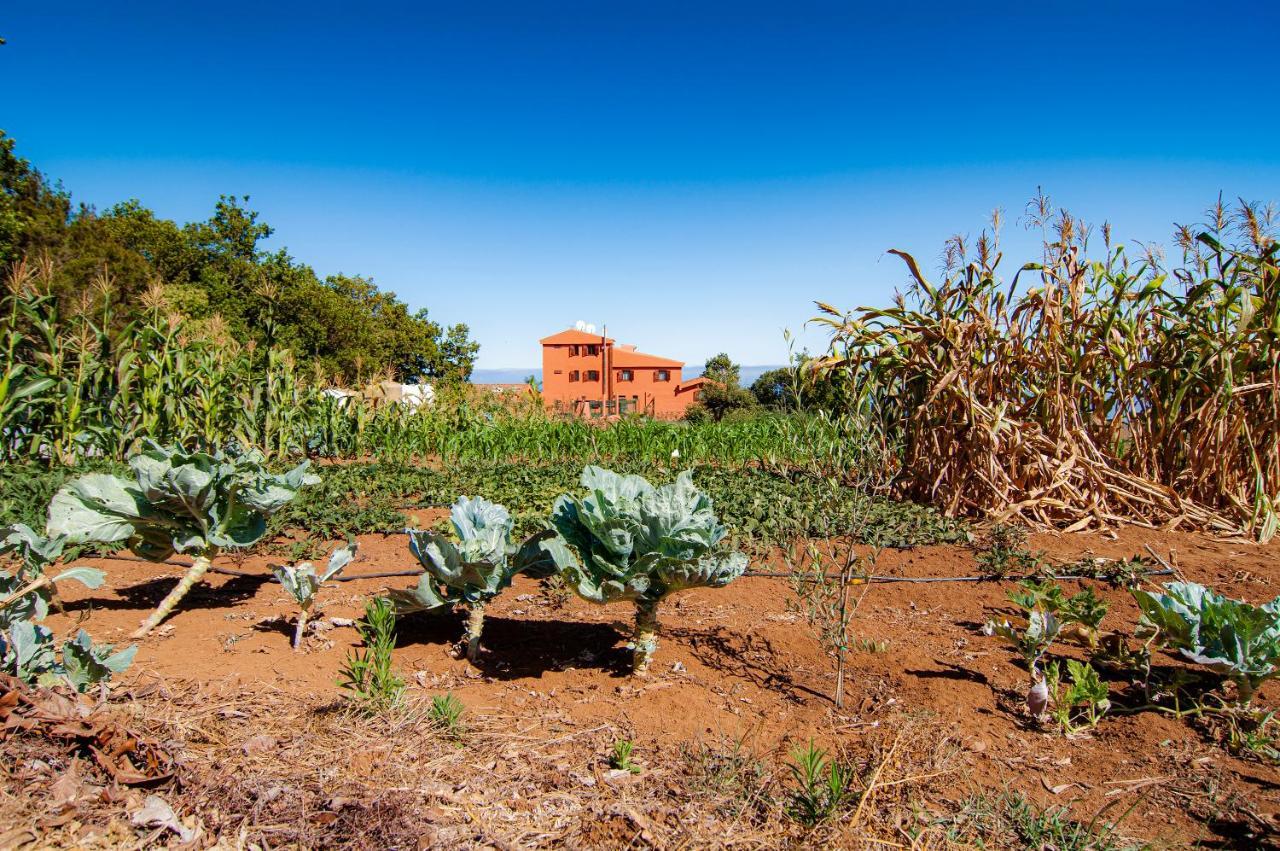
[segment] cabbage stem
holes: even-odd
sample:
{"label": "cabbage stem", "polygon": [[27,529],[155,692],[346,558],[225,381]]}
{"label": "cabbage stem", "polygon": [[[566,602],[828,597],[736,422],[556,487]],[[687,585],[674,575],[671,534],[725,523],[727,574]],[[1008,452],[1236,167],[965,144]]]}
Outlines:
{"label": "cabbage stem", "polygon": [[193,564],[179,582],[154,611],[131,637],[135,639],[143,638],[166,618],[187,593],[203,576],[211,565],[211,558],[214,553],[207,555],[200,555],[195,558]]}
{"label": "cabbage stem", "polygon": [[467,619],[466,636],[466,658],[474,664],[477,660],[480,648],[480,639],[484,624],[485,602],[474,602],[469,607],[469,614]]}
{"label": "cabbage stem", "polygon": [[655,601],[642,599],[636,602],[636,617],[632,643],[633,657],[633,672],[637,674],[646,674],[650,660],[657,647],[657,636],[659,627],[657,613],[659,603]]}
{"label": "cabbage stem", "polygon": [[300,610],[297,620],[295,631],[292,644],[294,651],[300,649],[301,644],[308,621],[308,609],[304,605]]}

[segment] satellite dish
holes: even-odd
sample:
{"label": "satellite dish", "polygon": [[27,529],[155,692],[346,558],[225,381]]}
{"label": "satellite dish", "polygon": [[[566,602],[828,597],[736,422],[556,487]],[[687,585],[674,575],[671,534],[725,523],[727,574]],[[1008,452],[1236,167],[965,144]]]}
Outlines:
{"label": "satellite dish", "polygon": [[582,320],[579,320],[574,323],[574,329],[581,332],[585,332],[587,326],[586,322]]}
{"label": "satellite dish", "polygon": [[583,330],[588,334],[596,334],[596,328],[594,324],[587,323]]}

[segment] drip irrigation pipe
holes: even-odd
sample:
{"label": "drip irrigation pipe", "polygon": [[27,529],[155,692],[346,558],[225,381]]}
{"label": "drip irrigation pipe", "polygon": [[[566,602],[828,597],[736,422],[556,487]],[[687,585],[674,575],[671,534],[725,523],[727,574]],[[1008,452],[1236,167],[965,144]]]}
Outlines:
{"label": "drip irrigation pipe", "polygon": [[[363,579],[384,578],[421,575],[423,570],[406,570],[364,573],[332,577],[330,581],[354,581]],[[191,568],[191,563],[171,559],[160,562],[154,562],[140,557],[111,554],[100,558],[152,564],[161,564],[186,568]],[[268,578],[270,574],[246,571],[212,565],[207,572],[244,578]]]}
{"label": "drip irrigation pipe", "polygon": [[[862,584],[973,582],[1002,581],[1018,581],[1032,579],[1051,578],[1055,580],[1091,580],[1106,581],[1102,577],[1077,574],[1026,574],[1001,577],[981,576],[934,577],[906,577],[877,575],[849,577],[854,584]],[[343,582],[370,579],[417,576],[424,572],[419,569],[401,570],[339,575],[331,580]],[[266,578],[266,574],[251,572],[216,566],[211,566],[209,572],[245,578]],[[754,578],[789,578],[796,574],[779,571],[747,571],[742,576]],[[1143,571],[1134,575],[1143,577],[1171,575],[1176,572],[1172,569],[1164,569]],[[102,558],[145,563],[157,563],[137,557],[112,554]],[[189,569],[189,563],[170,559],[160,563]],[[841,573],[826,573],[823,578],[840,579]],[[808,577],[801,577],[808,581],[815,581]]]}
{"label": "drip irrigation pipe", "polygon": [[[1088,580],[1107,581],[1105,577],[1083,574],[1026,574],[1000,577],[986,576],[932,577],[906,577],[875,575],[851,575],[850,580],[856,584],[889,583],[926,583],[1015,581],[1050,578],[1057,580]],[[795,576],[795,574],[784,572],[747,571],[742,576],[749,577],[762,577],[783,578]],[[1170,575],[1176,572],[1171,569],[1160,569],[1141,572],[1133,575],[1144,577]],[[842,574],[834,573],[826,573],[824,579],[839,579]],[[801,576],[806,581],[815,581],[814,579]]]}

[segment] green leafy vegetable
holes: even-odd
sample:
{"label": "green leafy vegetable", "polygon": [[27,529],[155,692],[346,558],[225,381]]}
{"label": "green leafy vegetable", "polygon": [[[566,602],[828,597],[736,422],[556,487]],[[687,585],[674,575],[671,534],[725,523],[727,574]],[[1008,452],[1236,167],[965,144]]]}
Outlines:
{"label": "green leafy vegetable", "polygon": [[316,595],[320,587],[343,570],[353,559],[358,548],[357,542],[353,541],[333,552],[325,569],[318,573],[311,561],[295,565],[273,566],[272,571],[276,578],[298,604],[300,608],[292,644],[295,650],[300,648],[303,635],[314,608]]}
{"label": "green leafy vegetable", "polygon": [[132,661],[136,648],[114,652],[111,645],[94,645],[89,635],[82,629],[74,639],[63,643],[59,653],[53,633],[40,622],[47,616],[53,583],[69,580],[78,581],[90,588],[97,588],[106,577],[102,571],[86,567],[70,567],[54,575],[46,571],[62,554],[65,542],[60,537],[44,538],[22,523],[0,530],[0,553],[14,553],[20,558],[17,572],[0,571],[0,669],[27,681],[48,685],[64,682],[82,693],[91,685],[109,679],[112,673],[124,670]]}
{"label": "green leafy vegetable", "polygon": [[1107,603],[1099,598],[1090,587],[1068,597],[1057,583],[1051,580],[1026,579],[1020,582],[1018,589],[1008,592],[1008,600],[1028,612],[1038,609],[1055,614],[1062,623],[1062,636],[1076,639],[1092,648],[1097,646],[1100,624],[1108,609]]}
{"label": "green leafy vegetable", "polygon": [[1139,590],[1132,591],[1141,610],[1140,627],[1153,633],[1157,642],[1168,648],[1175,649],[1186,658],[1234,681],[1238,688],[1241,701],[1247,703],[1261,683],[1280,672],[1280,597],[1260,607],[1225,597],[1198,583],[1174,582],[1164,586],[1167,593],[1155,593]]}
{"label": "green leafy vegetable", "polygon": [[479,498],[460,497],[453,506],[450,514],[456,542],[434,531],[409,531],[410,550],[426,570],[414,588],[388,592],[401,614],[434,609],[455,604],[465,604],[469,610],[466,639],[466,657],[474,662],[478,656],[486,603],[511,584],[514,575],[526,569],[534,569],[547,560],[535,542],[544,536],[536,536],[522,547],[512,543],[513,519],[504,506]]}
{"label": "green leafy vegetable", "polygon": [[1055,662],[1046,667],[1046,683],[1053,700],[1052,716],[1066,735],[1073,735],[1095,727],[1110,708],[1109,692],[1107,686],[1101,679],[1096,669],[1090,663],[1069,659],[1065,661],[1072,682],[1067,688],[1062,687],[1059,664]]}
{"label": "green leafy vegetable", "polygon": [[562,494],[553,507],[552,522],[557,534],[540,544],[551,556],[566,584],[584,599],[596,603],[631,601],[637,606],[636,625],[632,643],[635,671],[644,672],[656,647],[658,605],[667,595],[684,589],[700,587],[722,587],[743,574],[748,560],[742,553],[720,553],[717,548],[727,532],[714,514],[711,499],[693,485],[691,471],[682,472],[674,482],[657,488],[640,476],[620,474],[590,465],[582,472],[581,483],[588,493],[580,498]]}
{"label": "green leafy vegetable", "polygon": [[129,460],[135,480],[106,474],[88,474],[66,485],[56,493],[49,507],[47,534],[64,537],[69,543],[99,543],[126,542],[136,554],[153,561],[163,561],[176,552],[194,554],[194,565],[133,636],[142,637],[161,622],[204,574],[220,549],[247,547],[263,537],[268,517],[286,505],[302,487],[319,481],[306,473],[306,461],[284,474],[271,474],[260,453],[189,453],[181,449],[152,444]]}

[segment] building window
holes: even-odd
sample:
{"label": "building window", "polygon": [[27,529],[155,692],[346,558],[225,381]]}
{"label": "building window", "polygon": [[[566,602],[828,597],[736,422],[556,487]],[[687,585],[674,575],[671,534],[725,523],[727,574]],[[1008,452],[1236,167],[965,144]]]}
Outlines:
{"label": "building window", "polygon": [[599,356],[599,345],[584,345],[585,353],[588,356]]}
{"label": "building window", "polygon": [[579,345],[569,345],[569,357],[576,357],[579,353]]}
{"label": "building window", "polygon": [[585,380],[593,382],[600,380],[600,374],[598,370],[588,370],[585,374]]}
{"label": "building window", "polygon": [[625,369],[619,371],[619,381],[625,382],[629,382],[634,380],[633,370]]}
{"label": "building window", "polygon": [[655,381],[664,382],[670,381],[670,372],[667,370],[657,370],[655,374]]}
{"label": "building window", "polygon": [[574,370],[569,372],[569,382],[576,382],[580,380],[579,378],[580,374],[578,370]]}
{"label": "building window", "polygon": [[561,370],[554,370],[554,374],[558,375],[562,374],[563,371]]}

